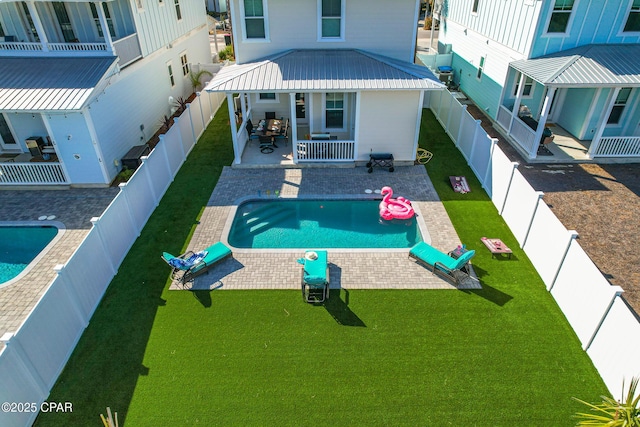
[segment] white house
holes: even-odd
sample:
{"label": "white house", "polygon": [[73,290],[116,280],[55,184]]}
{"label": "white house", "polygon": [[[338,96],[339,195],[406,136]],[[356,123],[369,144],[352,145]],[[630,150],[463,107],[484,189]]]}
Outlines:
{"label": "white house", "polygon": [[190,65],[211,63],[211,58],[204,3],[182,0],[52,1],[48,0],[26,1],[0,0],[0,185],[49,184],[83,186],[108,186],[121,169],[121,159],[134,146],[144,145],[160,126],[164,115],[171,115],[172,100],[191,95],[193,90],[189,77]]}
{"label": "white house", "polygon": [[640,159],[640,44],[640,0],[603,1],[567,0],[542,1],[538,0],[506,1],[474,0],[446,0],[440,6],[439,54],[452,56],[450,61],[455,81],[463,92],[492,117],[509,137],[516,148],[530,161],[536,158],[547,127],[575,147],[573,157],[581,160]]}
{"label": "white house", "polygon": [[[302,0],[296,1],[274,0],[234,0],[230,3],[236,64],[225,67],[214,77],[205,90],[227,94],[231,116],[236,115],[238,124],[232,132],[236,165],[251,163],[258,156],[265,163],[341,162],[346,163],[367,162],[371,153],[392,153],[396,162],[413,162],[416,152],[423,100],[424,90],[442,90],[443,86],[430,71],[413,63],[420,1],[414,0]],[[260,144],[249,142],[269,132],[260,131],[250,134],[267,115],[282,119],[275,141],[281,140],[280,152],[260,151]]]}

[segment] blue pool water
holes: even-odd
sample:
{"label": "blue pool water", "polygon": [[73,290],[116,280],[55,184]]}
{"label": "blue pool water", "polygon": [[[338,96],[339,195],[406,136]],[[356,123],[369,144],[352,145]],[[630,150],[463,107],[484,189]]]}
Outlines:
{"label": "blue pool water", "polygon": [[38,255],[53,239],[58,232],[58,228],[51,226],[12,226],[10,227],[0,226],[0,284],[8,281],[19,275]]}
{"label": "blue pool water", "polygon": [[379,214],[379,200],[289,200],[280,199],[243,202],[238,207],[228,237],[229,245],[239,248],[252,248],[257,249],[276,248],[408,248],[422,240],[416,218],[390,221],[381,220]]}

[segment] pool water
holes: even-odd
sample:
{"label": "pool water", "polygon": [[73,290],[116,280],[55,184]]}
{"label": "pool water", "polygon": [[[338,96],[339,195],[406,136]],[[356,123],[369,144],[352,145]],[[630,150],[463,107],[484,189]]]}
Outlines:
{"label": "pool water", "polygon": [[53,226],[0,226],[0,284],[8,281],[18,276],[38,255],[53,239],[58,234],[58,228]]}
{"label": "pool water", "polygon": [[238,206],[228,237],[229,244],[237,248],[252,248],[256,249],[279,248],[409,248],[422,240],[417,219],[385,221],[379,217],[379,200],[278,200],[247,201]]}

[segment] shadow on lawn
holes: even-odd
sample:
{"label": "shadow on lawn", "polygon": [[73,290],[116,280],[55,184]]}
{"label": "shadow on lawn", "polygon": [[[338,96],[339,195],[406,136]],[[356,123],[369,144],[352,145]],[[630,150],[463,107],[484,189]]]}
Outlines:
{"label": "shadow on lawn", "polygon": [[[464,293],[474,294],[487,300],[501,307],[505,305],[514,298],[512,296],[490,286],[484,282],[481,281],[482,289],[461,289]],[[474,264],[473,268],[479,280],[484,276],[488,274],[487,271],[481,268]]]}
{"label": "shadow on lawn", "polygon": [[[329,313],[336,321],[339,325],[347,326],[366,327],[366,325],[349,307],[349,298],[350,292],[346,289],[335,289],[330,291],[330,297],[322,304]],[[344,293],[344,300],[340,297]]]}

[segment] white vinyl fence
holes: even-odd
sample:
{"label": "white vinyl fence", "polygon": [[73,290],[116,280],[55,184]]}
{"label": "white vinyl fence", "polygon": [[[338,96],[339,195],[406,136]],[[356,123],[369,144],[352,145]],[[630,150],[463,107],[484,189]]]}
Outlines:
{"label": "white vinyl fence", "polygon": [[15,412],[0,410],[0,427],[31,425],[82,334],[108,286],[131,247],[185,160],[224,99],[224,94],[211,94],[202,92],[188,107],[160,141],[127,183],[120,185],[120,192],[100,217],[92,219],[93,227],[66,264],[56,267],[57,275],[24,323],[14,334],[8,334],[1,338],[7,344],[0,354],[0,402],[16,402]]}
{"label": "white vinyl fence", "polygon": [[627,387],[632,377],[640,374],[640,322],[621,297],[622,289],[609,283],[577,242],[577,233],[564,227],[543,200],[543,193],[535,191],[517,169],[518,164],[510,161],[497,145],[497,140],[491,140],[480,125],[448,91],[427,94],[425,106],[431,109],[461,152],[491,198],[494,204],[534,266],[575,332],[613,396],[617,399],[622,398],[623,382]]}

